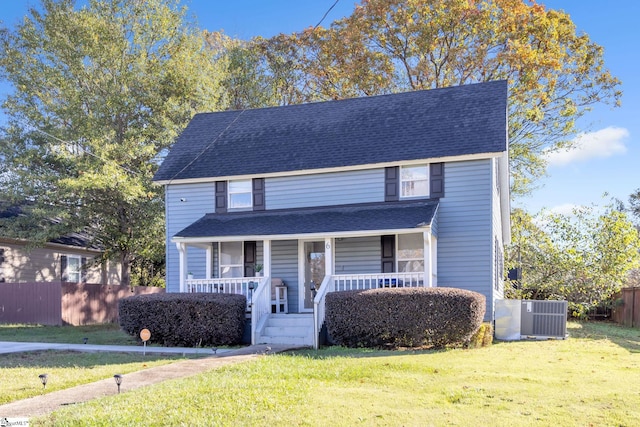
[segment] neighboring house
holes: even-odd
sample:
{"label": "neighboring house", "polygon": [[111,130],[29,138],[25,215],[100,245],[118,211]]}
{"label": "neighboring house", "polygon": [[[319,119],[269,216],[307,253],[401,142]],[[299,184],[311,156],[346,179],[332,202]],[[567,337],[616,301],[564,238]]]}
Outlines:
{"label": "neighboring house", "polygon": [[[503,295],[503,247],[510,240],[507,122],[507,82],[499,81],[457,87],[281,107],[195,115],[174,145],[153,180],[165,186],[167,249],[167,292],[243,292],[252,303],[252,341],[316,345],[324,318],[324,297],[328,291],[392,286],[448,286],[478,291],[487,297],[487,319],[493,318],[493,302]],[[270,282],[276,277],[286,284],[285,307],[273,304]],[[264,265],[264,278],[255,274],[255,264]]]}
{"label": "neighboring house", "polygon": [[[0,236],[0,283],[66,282],[75,283],[86,283],[112,285],[119,285],[119,265],[114,262],[96,262],[103,250],[90,245],[86,236],[78,233],[72,233],[50,241],[44,245],[33,247],[27,241],[8,238]],[[14,208],[0,211],[0,217],[5,218],[19,214],[19,210]]]}

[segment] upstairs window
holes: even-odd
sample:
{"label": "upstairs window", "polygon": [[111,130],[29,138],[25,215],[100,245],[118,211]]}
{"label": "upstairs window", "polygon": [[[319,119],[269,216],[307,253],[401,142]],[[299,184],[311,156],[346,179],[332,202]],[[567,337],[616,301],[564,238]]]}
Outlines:
{"label": "upstairs window", "polygon": [[251,178],[246,180],[233,180],[228,182],[228,209],[251,209],[253,204],[252,197],[252,182]]}
{"label": "upstairs window", "polygon": [[427,165],[417,165],[415,166],[402,166],[400,170],[400,176],[401,180],[400,185],[401,190],[400,197],[405,198],[425,197],[429,196],[429,173]]}

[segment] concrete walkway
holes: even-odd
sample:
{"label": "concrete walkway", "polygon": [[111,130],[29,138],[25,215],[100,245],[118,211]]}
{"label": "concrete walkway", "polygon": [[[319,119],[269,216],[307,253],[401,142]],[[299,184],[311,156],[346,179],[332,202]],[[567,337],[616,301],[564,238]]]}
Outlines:
{"label": "concrete walkway", "polygon": [[[0,354],[30,351],[49,350],[93,352],[125,352],[130,353],[134,352],[141,353],[180,354],[198,354],[213,355],[211,348],[160,347],[142,346],[110,345],[75,344],[53,343],[6,342],[0,340]],[[224,349],[218,349],[215,354],[221,354],[232,350]]]}
{"label": "concrete walkway", "polygon": [[[266,355],[294,349],[299,347],[272,344],[251,346],[233,350],[221,349],[214,355],[211,349],[163,348],[155,347],[158,351],[153,352],[194,354],[198,351],[202,354],[206,349],[210,355],[202,358],[182,361],[161,366],[154,367],[123,375],[121,391],[123,393],[163,381],[191,376],[230,364],[243,362]],[[45,415],[50,413],[61,407],[84,402],[101,397],[117,394],[117,387],[113,378],[103,380],[18,401],[0,406],[0,419],[6,418],[26,418]],[[28,351],[53,349],[58,350],[135,352],[142,351],[142,347],[132,346],[98,346],[65,344],[25,343],[14,343],[0,342],[0,353],[9,353],[3,350],[12,348],[16,351]],[[154,347],[146,347],[148,351]],[[88,349],[95,346],[98,349]]]}

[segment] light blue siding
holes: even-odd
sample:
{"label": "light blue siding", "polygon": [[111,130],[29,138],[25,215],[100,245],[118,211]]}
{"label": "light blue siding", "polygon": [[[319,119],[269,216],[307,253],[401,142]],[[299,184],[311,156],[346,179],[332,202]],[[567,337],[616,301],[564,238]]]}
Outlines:
{"label": "light blue siding", "polygon": [[[171,240],[174,235],[206,214],[215,210],[214,203],[214,183],[201,183],[199,184],[172,184],[167,186],[165,194],[166,218],[166,283],[168,292],[179,292],[179,254],[175,245]],[[206,252],[202,249],[188,247],[188,261],[187,272],[191,272],[197,277],[205,278]]]}
{"label": "light blue siding", "polygon": [[371,236],[373,237],[355,238],[347,238],[335,241],[335,274],[356,274],[377,273],[381,273],[381,241],[379,236]]}
{"label": "light blue siding", "polygon": [[289,312],[298,312],[299,308],[298,299],[298,240],[287,240],[285,241],[272,241],[272,278],[281,278],[287,286]]}
{"label": "light blue siding", "polygon": [[297,176],[268,178],[265,183],[265,191],[266,209],[281,209],[305,207],[323,206],[384,201],[384,168],[357,171],[339,172]]}
{"label": "light blue siding", "polygon": [[493,265],[494,261],[493,251],[492,210],[492,188],[493,180],[492,159],[458,162],[449,162],[445,164],[445,197],[440,199],[438,218],[438,287],[455,287],[479,292],[487,297],[487,312],[484,319],[490,319],[492,314]]}

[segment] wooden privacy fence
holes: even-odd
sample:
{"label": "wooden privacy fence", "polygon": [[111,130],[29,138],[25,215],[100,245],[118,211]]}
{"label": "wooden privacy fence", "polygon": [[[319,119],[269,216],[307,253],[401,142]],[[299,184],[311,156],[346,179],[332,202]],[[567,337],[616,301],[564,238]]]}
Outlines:
{"label": "wooden privacy fence", "polygon": [[69,324],[74,326],[93,324],[118,322],[118,303],[120,299],[135,295],[158,293],[165,293],[165,288],[145,287],[113,286],[108,285],[49,282],[40,282],[36,283],[0,283],[0,323],[11,324],[21,323],[30,324],[57,325]]}
{"label": "wooden privacy fence", "polygon": [[612,313],[612,318],[615,322],[625,326],[636,327],[640,327],[640,288],[636,287],[632,288],[623,288],[620,293],[614,300],[618,300],[620,302],[615,304]]}

